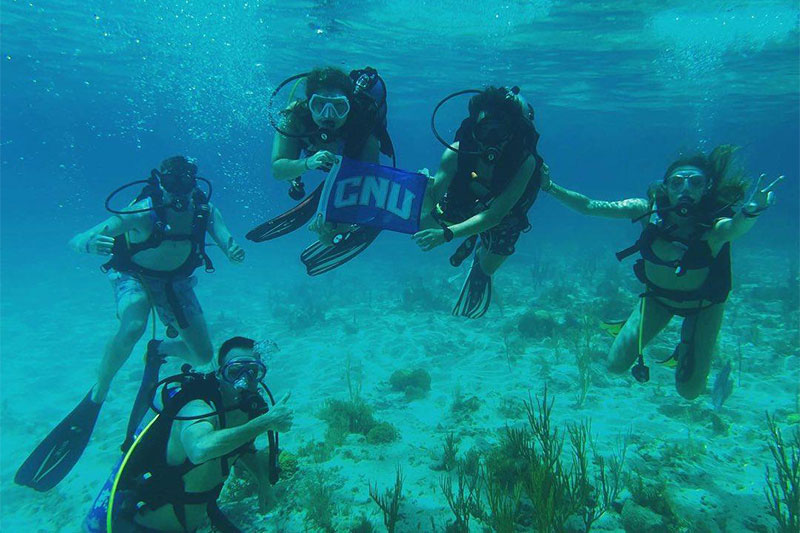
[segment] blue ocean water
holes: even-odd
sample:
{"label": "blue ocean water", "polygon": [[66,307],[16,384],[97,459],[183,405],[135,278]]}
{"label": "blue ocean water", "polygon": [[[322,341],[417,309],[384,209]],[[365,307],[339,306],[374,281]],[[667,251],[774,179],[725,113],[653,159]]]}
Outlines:
{"label": "blue ocean water", "polygon": [[[116,326],[113,297],[95,256],[76,255],[65,246],[70,237],[104,219],[104,197],[122,183],[143,178],[164,158],[178,153],[196,157],[202,174],[214,183],[214,201],[248,254],[243,266],[230,265],[214,250],[218,272],[200,276],[199,292],[216,344],[233,334],[274,337],[281,347],[272,369],[277,391],[291,388],[298,413],[296,433],[286,437],[286,447],[295,453],[311,439],[323,439],[326,425],[316,415],[326,398],[346,397],[345,360],[352,357],[363,369],[363,394],[407,436],[385,451],[354,445],[367,468],[341,456],[305,469],[335,469],[339,485],[335,531],[363,511],[381,523],[367,496],[367,480],[392,483],[395,463],[406,463],[407,493],[401,531],[427,530],[432,519],[443,528],[449,510],[427,461],[449,430],[458,433],[464,451],[505,424],[497,405],[540,393],[546,381],[556,394],[557,416],[595,418],[595,430],[607,443],[631,425],[637,437],[628,461],[633,467],[662,462],[685,486],[708,497],[709,530],[739,531],[769,526],[763,495],[764,465],[771,460],[765,445],[764,410],[774,411],[785,424],[798,411],[797,309],[792,306],[800,247],[800,53],[796,1],[618,2],[402,0],[234,1],[2,1],[0,56],[0,392],[1,398],[0,529],[74,532],[111,465],[142,366],[136,354],[119,374],[87,453],[56,494],[39,495],[12,485],[14,471],[30,449],[88,390],[104,344]],[[734,247],[735,287],[712,375],[737,348],[745,353],[735,392],[719,416],[730,430],[721,436],[711,431],[708,398],[686,403],[675,393],[668,370],[646,388],[632,388],[631,379],[607,378],[600,360],[587,404],[571,411],[575,382],[572,358],[544,339],[522,339],[513,372],[501,353],[520,317],[531,310],[549,311],[561,321],[630,309],[639,290],[627,265],[619,266],[612,254],[634,242],[638,230],[626,222],[582,217],[542,194],[530,212],[532,227],[496,278],[498,302],[488,316],[474,323],[449,317],[461,283],[447,261],[451,248],[423,254],[406,235],[383,234],[361,257],[332,274],[308,279],[297,256],[313,235],[303,230],[270,243],[256,244],[243,240],[249,228],[292,207],[284,183],[272,180],[269,161],[274,132],[268,122],[268,95],[284,78],[320,65],[378,68],[389,88],[389,125],[402,169],[436,168],[442,150],[429,129],[431,109],[448,92],[488,85],[518,85],[535,110],[540,152],[558,183],[602,200],[640,197],[678,155],[735,143],[750,175],[787,176],[776,191],[777,203]],[[423,404],[400,402],[385,386],[394,369],[428,367],[434,388]],[[458,382],[484,401],[480,417],[465,423],[447,415]],[[683,446],[688,439],[704,450],[702,461],[667,465],[661,445]],[[302,531],[303,501],[288,489],[281,505],[285,531]],[[465,98],[445,107],[436,121],[450,138],[467,111]],[[600,272],[619,283],[619,309],[594,288]],[[601,528],[632,531],[617,514],[609,512]],[[431,300],[415,308],[407,290],[420,286]],[[676,491],[672,497],[676,516],[693,498]],[[250,531],[277,531],[276,520],[260,520]],[[602,353],[611,343],[598,332],[593,341]],[[544,266],[548,279],[534,279],[533,268]],[[239,521],[251,513],[245,505],[234,509]],[[563,302],[538,285],[566,293]]]}

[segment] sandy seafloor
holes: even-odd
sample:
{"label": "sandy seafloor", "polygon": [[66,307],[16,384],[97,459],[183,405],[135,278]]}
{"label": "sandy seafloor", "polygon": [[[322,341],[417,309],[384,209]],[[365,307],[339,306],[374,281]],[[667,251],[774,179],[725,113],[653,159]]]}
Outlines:
{"label": "sandy seafloor", "polygon": [[[677,338],[677,321],[647,349],[653,379],[638,386],[629,375],[611,376],[604,371],[604,357],[612,339],[595,326],[590,330],[593,353],[591,385],[584,404],[577,407],[577,371],[568,336],[585,315],[596,325],[600,318],[622,318],[632,309],[639,289],[628,264],[618,265],[609,247],[599,253],[568,245],[518,253],[495,277],[496,298],[488,315],[476,322],[449,316],[465,272],[448,266],[445,253],[423,256],[403,241],[410,255],[400,262],[371,250],[348,266],[323,278],[306,279],[296,258],[303,241],[245,246],[250,255],[242,267],[229,266],[215,251],[217,274],[200,276],[198,293],[208,318],[215,345],[234,334],[273,339],[281,348],[272,358],[267,381],[278,398],[291,389],[295,418],[293,430],[282,437],[282,448],[294,453],[309,442],[324,440],[325,424],[317,417],[326,398],[347,399],[346,369],[348,360],[376,417],[398,427],[401,438],[390,444],[370,445],[353,435],[323,463],[301,455],[297,474],[278,485],[279,506],[268,516],[256,514],[256,500],[245,484],[236,491],[245,498],[235,502],[224,492],[223,507],[246,532],[315,531],[305,519],[303,485],[320,471],[335,489],[334,528],[345,532],[363,511],[383,531],[380,513],[367,494],[370,481],[383,489],[393,485],[396,465],[402,465],[405,479],[398,532],[441,530],[452,517],[439,487],[440,471],[434,471],[446,434],[455,433],[461,454],[473,447],[484,451],[504,426],[523,422],[522,400],[542,392],[546,383],[555,402],[552,414],[556,426],[590,417],[599,453],[610,453],[622,435],[632,432],[625,468],[647,479],[667,482],[666,501],[679,531],[766,531],[773,526],[764,503],[764,469],[770,460],[764,412],[771,411],[785,428],[797,410],[799,371],[796,262],[792,268],[790,253],[759,250],[756,238],[734,253],[735,289],[730,298],[709,385],[727,357],[733,359],[735,390],[719,412],[713,409],[708,395],[689,403],[675,393],[673,371],[654,362],[670,354]],[[108,283],[95,268],[100,258],[73,256],[60,247],[49,262],[38,259],[22,267],[24,257],[41,257],[37,242],[17,247],[13,265],[6,247],[2,307],[2,530],[33,532],[76,531],[116,458],[142,367],[143,340],[116,379],[88,448],[73,472],[53,491],[43,495],[13,485],[13,473],[28,452],[86,393],[107,337],[115,326],[113,299]],[[432,375],[431,391],[423,398],[407,402],[402,392],[392,392],[387,381],[394,370],[424,368]],[[547,313],[561,324],[551,336],[524,336],[517,327],[521,316],[532,309]],[[457,394],[478,399],[477,410],[457,418],[450,409]],[[595,530],[624,531],[621,515],[611,511],[596,524]],[[472,530],[482,531],[473,519]]]}

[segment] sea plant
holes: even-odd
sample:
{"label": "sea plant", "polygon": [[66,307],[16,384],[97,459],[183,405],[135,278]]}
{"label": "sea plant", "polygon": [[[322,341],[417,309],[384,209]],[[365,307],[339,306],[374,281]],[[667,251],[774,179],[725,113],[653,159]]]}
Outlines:
{"label": "sea plant", "polygon": [[[547,532],[564,530],[568,521],[579,520],[583,525],[583,530],[588,532],[594,524],[615,502],[622,487],[623,467],[627,438],[617,453],[610,458],[605,458],[595,452],[589,421],[568,425],[565,435],[551,424],[552,400],[548,398],[546,387],[542,399],[524,401],[528,423],[520,428],[506,427],[497,446],[489,451],[481,470],[481,493],[477,499],[482,503],[473,507],[472,517],[497,531],[513,531],[518,525],[530,531]],[[569,453],[565,453],[564,444],[568,435]]]}
{"label": "sea plant", "polygon": [[454,433],[450,432],[446,437],[443,445],[442,446],[442,456],[438,464],[433,467],[434,470],[439,470],[450,471],[458,465],[457,457],[458,447]]}
{"label": "sea plant", "polygon": [[382,494],[378,492],[377,484],[373,487],[371,483],[369,485],[369,493],[372,500],[376,503],[383,513],[384,519],[384,524],[387,529],[388,533],[394,533],[397,522],[400,517],[399,508],[402,497],[403,476],[400,466],[398,465],[396,473],[395,485],[393,489],[388,489]]}
{"label": "sea plant", "polygon": [[785,441],[774,415],[766,414],[769,436],[769,447],[774,463],[774,471],[767,466],[765,475],[766,481],[765,495],[770,513],[778,524],[778,532],[783,533],[795,533],[800,531],[800,428],[795,427],[791,430],[792,434],[789,439]]}
{"label": "sea plant", "polygon": [[376,420],[373,414],[373,409],[361,396],[361,374],[353,369],[350,358],[348,356],[345,374],[349,396],[349,400],[330,399],[326,401],[319,414],[320,418],[328,424],[325,439],[327,444],[332,447],[343,443],[348,434],[360,434],[366,436],[371,444],[390,442],[396,438],[397,430],[389,423]]}
{"label": "sea plant", "polygon": [[305,487],[305,496],[304,505],[306,513],[305,520],[310,523],[326,532],[334,533],[335,529],[333,525],[333,517],[336,508],[333,497],[334,493],[333,485],[326,480],[326,475],[322,470],[317,470],[314,475],[306,480]]}
{"label": "sea plant", "polygon": [[449,533],[469,533],[470,516],[483,516],[484,514],[480,507],[480,477],[477,472],[470,474],[467,466],[463,461],[458,463],[456,470],[457,485],[454,489],[452,475],[446,474],[440,478],[440,487],[455,519],[447,525],[445,531]]}
{"label": "sea plant", "polygon": [[592,334],[595,327],[594,321],[589,316],[585,315],[578,319],[575,327],[570,330],[569,343],[575,359],[575,363],[578,375],[578,382],[579,386],[576,398],[576,407],[582,407],[585,401],[591,383],[590,368],[590,363],[593,355]]}

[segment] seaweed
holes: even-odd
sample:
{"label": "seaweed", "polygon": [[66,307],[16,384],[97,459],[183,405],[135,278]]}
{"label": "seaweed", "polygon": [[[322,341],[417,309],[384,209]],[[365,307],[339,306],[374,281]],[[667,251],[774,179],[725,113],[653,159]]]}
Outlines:
{"label": "seaweed", "polygon": [[569,520],[580,520],[587,533],[596,521],[613,507],[621,490],[627,438],[617,453],[607,458],[596,453],[591,435],[591,424],[587,421],[566,425],[570,452],[565,460],[564,453],[565,435],[551,424],[551,414],[553,401],[549,399],[546,386],[542,398],[524,402],[528,424],[518,428],[506,427],[497,446],[490,450],[481,469],[482,489],[479,500],[486,503],[487,511],[477,505],[472,516],[497,531],[512,532],[517,525],[539,532],[562,531]]}
{"label": "seaweed", "polygon": [[480,506],[480,478],[477,472],[470,474],[468,467],[464,462],[458,462],[456,471],[457,489],[453,489],[453,481],[450,475],[443,475],[440,479],[440,486],[447,502],[455,519],[446,526],[445,531],[451,533],[469,533],[469,523],[472,515],[484,516]]}
{"label": "seaweed", "polygon": [[400,519],[399,508],[402,497],[403,476],[400,466],[397,466],[395,485],[393,489],[386,489],[383,494],[378,493],[377,483],[374,488],[370,482],[369,487],[369,494],[373,501],[376,503],[383,513],[384,519],[384,524],[387,529],[388,533],[394,533],[397,522]]}
{"label": "seaweed", "polygon": [[433,466],[433,470],[442,471],[446,471],[448,472],[454,469],[458,463],[457,456],[458,446],[456,442],[455,436],[451,431],[446,437],[443,446],[442,456],[439,462]]}
{"label": "seaweed", "polygon": [[306,513],[305,520],[326,532],[336,532],[333,523],[333,515],[336,509],[333,497],[334,489],[332,485],[326,481],[324,472],[320,471],[316,471],[313,477],[307,480],[305,484],[305,496],[304,505]]}
{"label": "seaweed", "polygon": [[595,327],[594,321],[588,315],[583,315],[580,319],[576,321],[575,327],[571,329],[568,341],[572,350],[575,359],[575,363],[578,374],[579,389],[576,398],[575,407],[582,407],[585,401],[591,382],[590,367],[590,363],[594,353],[592,342],[592,334]]}
{"label": "seaweed", "polygon": [[789,440],[785,440],[774,416],[766,413],[769,435],[769,447],[774,463],[774,472],[767,465],[765,474],[766,482],[765,495],[770,513],[778,524],[778,530],[782,533],[794,533],[800,530],[800,429],[795,427]]}
{"label": "seaweed", "polygon": [[[361,389],[361,379],[360,372],[353,370],[349,356],[346,365],[346,378],[349,400],[330,399],[326,401],[319,414],[320,418],[328,424],[325,437],[326,443],[331,447],[341,445],[349,434],[360,434],[366,436],[370,444],[390,442],[396,438],[397,430],[389,423],[376,420],[373,414],[373,408],[363,400],[360,393]],[[355,372],[356,380],[352,378]]]}

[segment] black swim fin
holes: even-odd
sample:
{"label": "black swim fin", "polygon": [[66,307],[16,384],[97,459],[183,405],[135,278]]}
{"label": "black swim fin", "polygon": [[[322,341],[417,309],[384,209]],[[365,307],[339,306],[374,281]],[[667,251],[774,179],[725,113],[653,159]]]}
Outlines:
{"label": "black swim fin", "polygon": [[86,396],[45,438],[35,449],[20,467],[15,476],[15,483],[30,487],[43,493],[53,488],[68,474],[78,461],[87,445],[100,411],[102,404],[95,403],[91,400],[92,390]]}
{"label": "black swim fin", "polygon": [[256,242],[261,242],[274,239],[289,233],[299,228],[309,222],[316,212],[322,193],[324,182],[322,182],[308,197],[293,208],[286,212],[256,227],[246,234],[246,239]]}
{"label": "black swim fin", "polygon": [[382,230],[369,226],[354,226],[351,230],[338,236],[335,244],[327,245],[317,242],[307,247],[301,254],[301,260],[307,268],[308,275],[315,276],[329,271],[349,261],[365,250],[375,239]]}
{"label": "black swim fin", "polygon": [[453,316],[463,316],[474,319],[482,317],[488,310],[491,301],[492,289],[492,278],[484,272],[480,266],[478,257],[476,256],[463,286],[459,297],[452,311]]}
{"label": "black swim fin", "polygon": [[129,417],[125,441],[123,443],[121,447],[123,453],[127,452],[134,440],[136,431],[149,410],[152,402],[155,391],[155,386],[159,380],[159,372],[160,368],[165,361],[164,356],[158,352],[161,340],[152,339],[148,342],[145,357],[145,367],[141,383]]}

